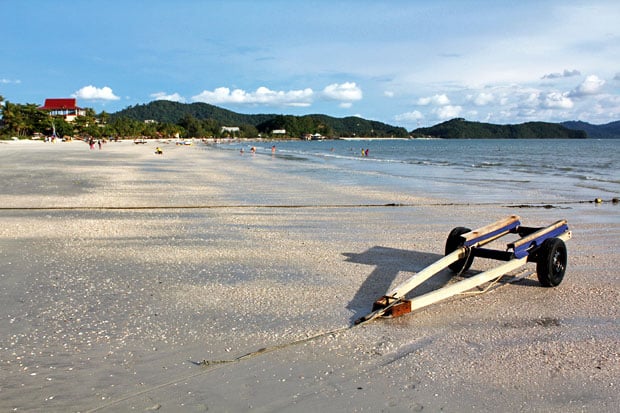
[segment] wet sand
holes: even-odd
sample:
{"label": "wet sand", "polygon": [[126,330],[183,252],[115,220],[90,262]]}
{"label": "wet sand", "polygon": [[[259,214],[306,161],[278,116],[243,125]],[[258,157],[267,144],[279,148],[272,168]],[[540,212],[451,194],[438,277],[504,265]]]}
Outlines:
{"label": "wet sand", "polygon": [[[155,144],[109,143],[91,152],[84,143],[0,143],[0,308],[0,411],[309,411],[562,411],[616,411],[619,404],[620,354],[618,247],[620,221],[618,205],[575,204],[561,209],[526,208],[514,210],[499,202],[491,205],[440,205],[421,194],[396,193],[370,187],[362,191],[343,182],[320,182],[287,173],[287,161],[276,157],[225,152],[197,145],[190,147],[163,145],[164,156],[153,155]],[[574,236],[567,244],[570,263],[562,285],[552,289],[539,287],[532,263],[502,280],[487,293],[460,296],[397,319],[382,319],[352,328],[352,321],[366,314],[376,298],[441,256],[446,236],[454,226],[478,227],[515,213],[528,225],[545,225],[566,217]],[[415,290],[415,295],[455,281],[446,271]],[[489,269],[496,263],[477,259],[471,270]]]}

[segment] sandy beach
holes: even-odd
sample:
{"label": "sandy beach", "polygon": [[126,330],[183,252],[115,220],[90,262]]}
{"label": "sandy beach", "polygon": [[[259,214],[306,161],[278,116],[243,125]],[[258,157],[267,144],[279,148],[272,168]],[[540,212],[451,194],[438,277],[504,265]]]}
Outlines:
{"label": "sandy beach", "polygon": [[[161,145],[165,154],[154,155],[155,144],[106,143],[102,150],[89,150],[85,143],[0,142],[0,411],[90,412],[153,411],[271,412],[276,411],[413,412],[516,411],[539,412],[615,412],[620,404],[620,282],[619,263],[620,207],[610,203],[565,205],[559,208],[509,208],[504,204],[475,205],[429,198],[422,193],[391,192],[379,187],[358,188],[343,182],[326,182],[287,173],[287,159],[223,151],[198,143],[192,146]],[[540,287],[533,263],[503,279],[484,294],[461,295],[397,319],[382,319],[354,327],[353,321],[369,312],[375,299],[442,256],[446,237],[454,226],[479,227],[514,213],[526,224],[542,226],[566,218],[574,237],[567,243],[569,259],[566,277],[558,288]],[[450,273],[443,272],[414,291],[416,295],[455,281]],[[471,269],[478,271],[494,267],[493,261],[479,260]]]}

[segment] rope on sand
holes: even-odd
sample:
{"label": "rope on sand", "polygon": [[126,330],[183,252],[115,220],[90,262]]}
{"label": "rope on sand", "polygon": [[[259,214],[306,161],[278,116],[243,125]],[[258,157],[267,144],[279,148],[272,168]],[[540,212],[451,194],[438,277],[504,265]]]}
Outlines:
{"label": "rope on sand", "polygon": [[200,362],[192,362],[193,364],[207,367],[195,373],[189,375],[185,375],[149,388],[133,393],[124,396],[118,399],[112,400],[107,403],[86,411],[88,413],[96,412],[119,404],[123,402],[134,398],[178,383],[182,381],[210,373],[216,369],[232,363],[237,363],[264,354],[314,340],[323,337],[337,334],[357,326],[352,325],[338,328],[291,342],[275,345],[257,350],[229,360],[203,360]]}
{"label": "rope on sand", "polygon": [[328,331],[319,333],[315,335],[290,342],[262,348],[252,352],[250,352],[236,358],[227,360],[203,360],[196,364],[204,366],[210,366],[216,364],[223,364],[234,363],[249,359],[257,356],[289,347],[312,341],[319,338],[331,335],[335,335],[341,332],[352,329],[352,328],[357,326],[354,324],[352,325],[338,328]]}
{"label": "rope on sand", "polygon": [[529,203],[513,204],[507,205],[501,202],[458,203],[454,202],[438,203],[396,203],[374,204],[299,204],[295,205],[269,204],[193,205],[161,205],[139,206],[60,206],[38,207],[0,207],[0,211],[10,211],[14,210],[23,211],[46,211],[99,210],[167,210],[190,209],[307,209],[372,208],[395,207],[443,207],[466,206],[500,206],[508,208],[543,208],[547,209],[560,208],[570,205],[579,204],[596,204],[607,203],[618,204],[619,200],[615,198],[608,200],[604,200],[597,198],[593,200],[574,200],[555,202],[554,204],[536,203]]}

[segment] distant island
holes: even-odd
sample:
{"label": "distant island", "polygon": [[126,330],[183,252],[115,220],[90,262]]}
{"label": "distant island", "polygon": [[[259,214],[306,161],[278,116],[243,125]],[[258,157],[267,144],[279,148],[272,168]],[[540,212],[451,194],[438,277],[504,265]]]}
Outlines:
{"label": "distant island", "polygon": [[588,138],[597,139],[620,139],[620,121],[616,121],[601,125],[593,125],[586,122],[578,121],[570,121],[566,122],[562,122],[561,125],[569,129],[586,131]]}
{"label": "distant island", "polygon": [[501,125],[468,121],[462,118],[457,118],[426,128],[419,128],[412,131],[412,137],[429,137],[447,139],[538,139],[542,138],[575,139],[585,139],[589,136],[584,130],[570,129],[562,124],[542,122],[529,122],[517,125]]}

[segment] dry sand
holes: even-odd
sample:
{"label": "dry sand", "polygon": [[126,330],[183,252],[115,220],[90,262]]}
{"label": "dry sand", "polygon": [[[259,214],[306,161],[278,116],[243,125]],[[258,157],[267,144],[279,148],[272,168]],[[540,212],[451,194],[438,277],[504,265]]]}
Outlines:
{"label": "dry sand", "polygon": [[[0,411],[264,411],[366,411],[370,412],[451,411],[499,411],[616,412],[620,403],[619,249],[620,221],[618,205],[576,204],[564,209],[510,209],[503,205],[436,205],[421,194],[389,193],[375,187],[360,191],[343,183],[323,182],[287,175],[287,161],[267,156],[240,155],[208,148],[164,145],[164,156],[153,155],[154,144],[111,143],[91,152],[84,143],[0,143]],[[394,320],[383,319],[351,328],[352,321],[368,312],[374,299],[441,256],[446,235],[455,226],[479,227],[516,212],[527,225],[545,225],[566,217],[574,236],[568,243],[569,265],[563,284],[553,289],[539,287],[532,264],[503,281],[486,294],[461,296]],[[450,282],[450,274],[442,273],[420,288],[424,292]],[[495,263],[479,259],[472,269],[491,268]],[[410,204],[404,207],[379,206],[391,203]],[[252,356],[230,361],[265,348]],[[332,331],[312,340],[301,340]]]}

